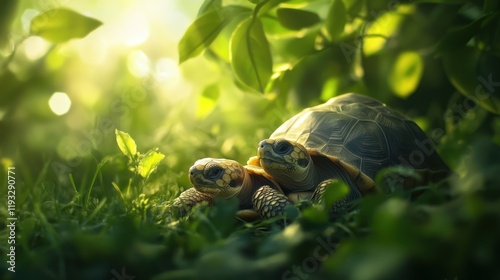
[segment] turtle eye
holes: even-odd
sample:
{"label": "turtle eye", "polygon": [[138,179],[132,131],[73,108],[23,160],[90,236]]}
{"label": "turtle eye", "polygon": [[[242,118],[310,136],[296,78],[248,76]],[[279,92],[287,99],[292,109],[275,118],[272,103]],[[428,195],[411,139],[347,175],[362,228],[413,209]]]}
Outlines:
{"label": "turtle eye", "polygon": [[292,145],[287,141],[282,141],[278,143],[276,147],[276,152],[278,152],[280,154],[288,154],[292,148]]}
{"label": "turtle eye", "polygon": [[211,179],[216,179],[220,177],[224,171],[220,166],[213,166],[208,169],[205,174],[206,178]]}

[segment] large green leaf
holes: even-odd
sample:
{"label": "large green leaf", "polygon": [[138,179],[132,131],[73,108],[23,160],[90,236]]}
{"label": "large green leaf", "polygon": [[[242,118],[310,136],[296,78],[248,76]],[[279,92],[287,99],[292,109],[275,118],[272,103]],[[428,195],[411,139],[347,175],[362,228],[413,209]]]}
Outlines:
{"label": "large green leaf", "polygon": [[200,54],[204,50],[213,42],[224,27],[229,23],[231,19],[235,18],[244,14],[250,14],[250,10],[246,8],[238,6],[227,6],[219,9],[214,7],[203,14],[190,25],[179,43],[179,63],[181,63]]}
{"label": "large green leaf", "polygon": [[482,52],[470,47],[464,47],[453,52],[449,52],[443,55],[444,68],[448,77],[457,90],[493,113],[500,114],[500,95],[498,92],[499,84],[498,80],[500,75],[498,68],[500,61],[500,57],[488,52]]}
{"label": "large green leaf", "polygon": [[136,156],[137,152],[137,148],[136,144],[134,140],[129,134],[122,131],[115,129],[116,140],[119,148],[122,152],[125,155],[131,160]]}
{"label": "large green leaf", "polygon": [[340,36],[343,33],[345,25],[347,21],[347,12],[345,4],[342,0],[334,0],[332,4],[326,20],[326,28],[332,40],[337,41]]}
{"label": "large green leaf", "polygon": [[234,72],[240,81],[245,85],[260,92],[264,92],[272,73],[272,59],[269,44],[265,35],[262,24],[259,19],[249,18],[240,24],[235,30],[230,42],[231,64]]}
{"label": "large green leaf", "polygon": [[450,29],[439,42],[436,48],[436,51],[441,52],[453,51],[459,48],[463,47],[471,40],[474,35],[476,35],[482,24],[487,17],[482,17],[467,25],[455,27]]}
{"label": "large green leaf", "polygon": [[307,11],[295,9],[287,8],[280,8],[276,10],[277,14],[277,17],[280,23],[285,27],[294,30],[298,30],[309,27],[318,23],[320,20],[319,16],[315,13]]}
{"label": "large green leaf", "polygon": [[67,41],[74,38],[83,38],[102,24],[102,22],[93,18],[87,17],[68,9],[61,8],[59,9],[54,9],[44,12],[37,16],[31,21],[30,30],[30,34],[39,36],[48,40],[54,43],[59,43]]}

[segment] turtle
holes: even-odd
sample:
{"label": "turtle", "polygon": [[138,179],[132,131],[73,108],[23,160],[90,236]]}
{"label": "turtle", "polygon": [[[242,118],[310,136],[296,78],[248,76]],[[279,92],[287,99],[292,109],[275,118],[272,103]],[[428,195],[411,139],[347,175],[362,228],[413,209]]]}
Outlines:
{"label": "turtle", "polygon": [[[209,204],[213,204],[215,198],[229,199],[233,197],[237,198],[239,202],[237,217],[247,221],[251,221],[260,218],[260,216],[271,217],[279,215],[283,213],[286,206],[290,205],[289,201],[278,184],[258,166],[245,166],[236,161],[222,158],[204,158],[196,161],[189,169],[189,180],[193,186],[183,192],[174,200],[173,205],[182,210],[182,215],[186,214],[193,206],[204,202]],[[260,203],[254,205],[253,200],[254,195],[261,197]],[[263,207],[268,204],[274,207]]]}
{"label": "turtle", "polygon": [[[219,158],[206,158],[197,160],[189,170],[189,179],[193,187],[181,193],[179,197],[175,199],[173,204],[178,207],[185,207],[185,212],[197,204],[205,202],[211,205],[216,197],[226,199],[237,197],[239,201],[239,209],[237,216],[244,220],[250,221],[259,218],[270,218],[283,215],[287,206],[291,205],[301,199],[314,197],[318,202],[321,198],[324,189],[330,181],[317,188],[318,192],[284,192],[280,185],[259,166],[251,165],[243,165],[234,160]],[[354,188],[371,188],[374,184],[372,180],[356,168],[334,159],[336,167],[339,171],[340,176],[346,183]]]}
{"label": "turtle", "polygon": [[[305,109],[286,121],[273,132],[268,139],[264,139],[258,144],[257,155],[249,159],[248,164],[259,166],[276,181],[280,184],[285,192],[304,191],[312,191],[339,173],[333,166],[343,163],[353,166],[375,181],[378,172],[386,167],[403,165],[417,170],[422,179],[418,181],[409,176],[398,176],[389,178],[391,183],[399,183],[408,189],[418,184],[440,180],[451,174],[450,169],[437,153],[433,143],[416,123],[407,117],[373,98],[355,93],[348,93],[330,99],[325,103]],[[350,200],[376,190],[371,188],[356,189],[351,188]]]}

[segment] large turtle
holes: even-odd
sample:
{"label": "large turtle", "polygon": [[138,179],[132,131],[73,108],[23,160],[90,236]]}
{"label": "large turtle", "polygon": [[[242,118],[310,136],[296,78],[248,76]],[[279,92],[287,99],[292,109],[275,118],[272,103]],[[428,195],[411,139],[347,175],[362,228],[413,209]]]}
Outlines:
{"label": "large turtle", "polygon": [[[286,121],[272,133],[269,139],[262,140],[258,146],[258,156],[250,159],[247,163],[260,166],[279,183],[285,192],[304,191],[312,191],[325,180],[330,179],[333,175],[330,162],[331,156],[335,156],[341,161],[354,166],[373,179],[381,169],[391,166],[404,165],[417,170],[423,179],[418,182],[409,177],[399,176],[389,179],[397,179],[396,183],[409,187],[422,183],[442,179],[451,171],[437,153],[432,142],[413,121],[382,103],[367,96],[351,93],[332,98],[326,103],[306,109]],[[351,189],[358,196],[357,189]]]}
{"label": "large turtle", "polygon": [[[240,219],[253,220],[259,217],[270,218],[283,214],[287,206],[303,198],[311,198],[315,201],[321,200],[324,189],[330,181],[325,181],[323,185],[319,186],[316,192],[310,191],[302,192],[298,190],[294,192],[284,192],[280,185],[259,166],[248,165],[244,166],[233,160],[225,159],[205,158],[197,161],[189,170],[189,178],[193,187],[181,193],[179,197],[175,199],[173,204],[186,212],[195,205],[204,202],[211,204],[216,197],[228,199],[234,197],[238,198],[240,210],[237,215]],[[341,179],[353,189],[363,192],[368,189],[372,189],[374,185],[373,181],[356,168],[340,161],[334,157],[331,157],[331,179]]]}

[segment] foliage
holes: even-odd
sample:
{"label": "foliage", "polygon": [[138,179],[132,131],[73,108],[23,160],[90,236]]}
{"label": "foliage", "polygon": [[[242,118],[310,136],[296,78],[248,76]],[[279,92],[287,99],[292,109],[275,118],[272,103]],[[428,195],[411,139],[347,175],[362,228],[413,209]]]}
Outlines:
{"label": "foliage", "polygon": [[[154,33],[146,42],[129,45],[141,18],[130,15],[133,25],[111,28],[112,14],[120,14],[116,4],[101,3],[94,10],[45,6],[41,3],[7,0],[0,3],[0,132],[0,181],[8,182],[7,168],[15,166],[16,214],[15,273],[8,271],[9,232],[7,196],[0,196],[0,274],[2,279],[229,279],[453,279],[500,278],[497,266],[500,255],[500,178],[500,122],[498,112],[499,3],[495,0],[366,1],[362,0],[301,0],[203,1],[190,25],[174,41],[178,48],[171,47],[167,33]],[[350,90],[375,97],[413,118],[427,133],[455,174],[445,181],[416,188],[424,193],[412,202],[401,186],[384,186],[384,182],[376,182],[383,193],[358,200],[354,211],[329,219],[327,207],[345,196],[346,186],[335,182],[328,187],[322,204],[301,203],[287,210],[287,217],[249,223],[235,219],[237,200],[216,200],[214,206],[199,205],[183,218],[177,218],[170,202],[189,186],[186,172],[196,159],[204,157],[226,157],[242,162],[255,153],[257,143],[290,116],[304,108]],[[66,92],[73,104],[65,115],[55,115],[48,105],[53,92]],[[100,43],[125,28],[126,39],[115,48]],[[161,71],[173,58],[181,62],[180,71]],[[408,173],[407,169],[391,168],[382,173]],[[176,7],[189,11],[191,3]],[[99,14],[105,7],[113,12]],[[148,5],[145,1],[132,9]]]}
{"label": "foliage", "polygon": [[[359,0],[347,1],[295,1],[277,0],[251,1],[254,5],[224,5],[219,1],[206,0],[200,15],[189,27],[179,45],[180,63],[206,50],[222,60],[225,59],[211,45],[224,31],[233,34],[224,41],[229,47],[229,63],[232,67],[238,85],[244,89],[274,93],[284,98],[291,92],[297,94],[297,98],[315,100],[320,97],[324,99],[345,92],[362,90],[371,95],[378,95],[382,92],[390,92],[405,99],[434,82],[432,75],[436,70],[427,68],[444,68],[447,78],[459,91],[491,112],[499,113],[500,102],[498,94],[490,90],[483,95],[479,84],[489,77],[498,77],[498,62],[500,55],[498,36],[500,17],[498,6],[491,1],[370,1]],[[313,82],[320,88],[311,88],[310,78],[296,81],[296,76],[319,76]],[[206,21],[217,23],[212,28]],[[228,25],[228,21],[236,21],[234,25]],[[305,95],[304,87],[310,87]],[[371,63],[375,60],[385,63]]]}
{"label": "foliage", "polygon": [[[84,37],[89,33],[102,24],[101,22],[92,18],[86,17],[71,10],[65,9],[51,9],[37,16],[31,21],[30,30],[30,34],[39,36],[55,43],[61,43],[73,38],[80,38]],[[69,30],[66,26],[70,26],[73,27]]]}

